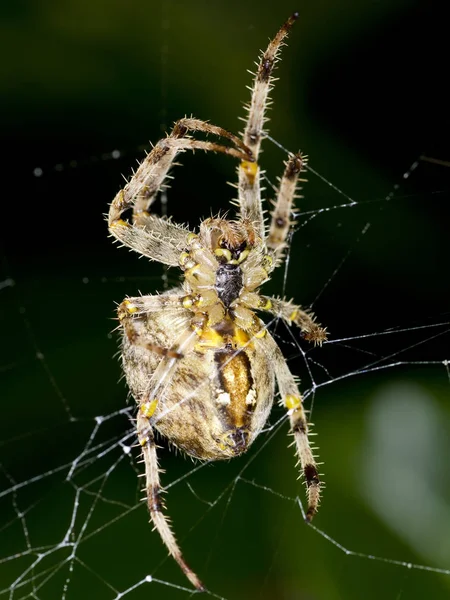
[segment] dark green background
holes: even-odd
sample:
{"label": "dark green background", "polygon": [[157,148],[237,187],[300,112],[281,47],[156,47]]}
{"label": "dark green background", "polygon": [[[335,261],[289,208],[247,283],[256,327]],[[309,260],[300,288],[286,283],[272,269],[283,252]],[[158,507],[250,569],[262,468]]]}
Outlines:
{"label": "dark green background", "polygon": [[[115,355],[118,341],[111,335],[115,306],[126,294],[153,293],[162,287],[162,268],[114,246],[108,238],[102,214],[150,140],[155,142],[175,119],[190,113],[237,132],[254,59],[293,8],[301,12],[279,68],[269,132],[290,151],[302,150],[310,156],[311,166],[360,204],[311,216],[316,210],[348,203],[347,199],[310,174],[292,247],[285,293],[305,305],[313,304],[321,322],[330,329],[331,339],[358,338],[312,350],[302,343],[317,385],[356,371],[360,373],[318,388],[315,398],[314,419],[327,486],[316,526],[348,549],[392,559],[450,569],[450,479],[448,473],[449,377],[443,364],[418,366],[412,362],[449,360],[448,262],[449,168],[422,162],[406,182],[401,176],[421,154],[449,160],[446,22],[432,3],[390,2],[239,3],[235,2],[15,2],[1,8],[1,104],[3,145],[1,279],[12,278],[16,286],[0,289],[2,341],[0,363],[2,382],[1,489],[46,473],[79,457],[94,429],[96,415],[109,415],[126,407],[126,391]],[[261,436],[249,454],[228,464],[209,465],[169,489],[168,508],[187,558],[213,593],[228,598],[336,599],[449,597],[450,577],[349,556],[303,524],[299,509],[291,499],[302,493],[285,424]],[[173,584],[188,585],[151,530],[131,464],[117,443],[131,428],[126,415],[116,415],[101,425],[72,480],[66,483],[67,468],[1,497],[1,558],[27,552],[26,536],[17,512],[24,511],[31,549],[55,549],[70,524],[77,486],[82,486],[73,540],[81,536],[71,576],[67,548],[53,551],[33,572],[39,599],[61,599],[66,578],[70,578],[66,599],[111,598],[150,575]],[[190,225],[228,205],[236,165],[225,156],[184,155],[169,193],[169,213]],[[280,324],[277,330],[290,365],[305,390],[311,390],[311,378],[290,334]],[[166,485],[193,470],[193,464],[164,448],[160,452]],[[155,582],[138,587],[126,598],[183,598],[187,593]],[[31,563],[30,555],[0,563],[0,590],[6,589]],[[285,153],[266,141],[262,162],[271,182],[280,174]],[[364,365],[378,361],[380,367],[404,360],[409,364],[365,374]],[[282,294],[283,271],[264,290]],[[274,491],[280,496],[235,479],[243,468],[242,476]],[[30,596],[31,584],[15,590],[14,600]],[[385,499],[384,511],[376,510],[370,495]],[[391,335],[361,336],[394,328],[402,331]],[[119,161],[108,158],[115,147],[122,152]],[[272,424],[282,418],[282,409],[274,408]],[[400,183],[393,200],[384,199]],[[32,176],[37,167],[43,168],[43,177]]]}

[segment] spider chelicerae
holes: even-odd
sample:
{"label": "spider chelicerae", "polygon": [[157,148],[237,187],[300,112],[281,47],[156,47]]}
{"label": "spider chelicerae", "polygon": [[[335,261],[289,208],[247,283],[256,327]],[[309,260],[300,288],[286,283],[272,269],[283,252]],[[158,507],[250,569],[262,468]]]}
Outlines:
{"label": "spider chelicerae", "polygon": [[[299,327],[305,339],[320,345],[326,338],[326,330],[316,323],[312,314],[289,301],[259,294],[259,287],[269,279],[272,271],[282,263],[287,237],[292,226],[291,214],[299,177],[306,165],[306,157],[300,153],[289,157],[280,181],[269,228],[265,222],[261,199],[258,159],[269,92],[272,86],[272,74],[281,46],[296,18],[296,13],[286,21],[260,57],[252,91],[244,133],[242,139],[221,128],[193,118],[179,119],[168,136],[158,142],[111,204],[108,219],[110,233],[125,245],[152,260],[183,269],[184,280],[181,286],[159,295],[126,298],[118,308],[122,338],[122,362],[128,385],[138,405],[137,432],[145,463],[146,495],[151,518],[169,552],[176,560],[192,584],[199,590],[205,589],[199,578],[188,566],[164,513],[154,430],[190,456],[203,460],[230,459],[246,451],[264,427],[274,400],[276,380],[281,403],[287,411],[308,493],[307,521],[311,520],[319,505],[320,484],[317,466],[308,439],[308,427],[298,386],[277,344],[255,311],[265,311]],[[238,191],[239,216],[235,221],[219,217],[204,219],[197,234],[149,211],[178,153],[197,149],[228,154],[240,160]],[[231,145],[193,139],[188,132],[202,132],[226,138]],[[120,218],[127,209],[132,209],[132,223]]]}

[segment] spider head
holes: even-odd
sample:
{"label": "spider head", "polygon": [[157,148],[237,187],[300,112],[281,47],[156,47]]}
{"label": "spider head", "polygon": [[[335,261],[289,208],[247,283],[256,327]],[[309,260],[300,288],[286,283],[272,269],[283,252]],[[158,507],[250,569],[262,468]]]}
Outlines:
{"label": "spider head", "polygon": [[245,260],[257,241],[256,232],[251,222],[243,221],[231,221],[221,218],[215,218],[213,219],[208,219],[201,224],[200,230],[200,234],[206,246],[210,248],[220,264],[240,264]]}

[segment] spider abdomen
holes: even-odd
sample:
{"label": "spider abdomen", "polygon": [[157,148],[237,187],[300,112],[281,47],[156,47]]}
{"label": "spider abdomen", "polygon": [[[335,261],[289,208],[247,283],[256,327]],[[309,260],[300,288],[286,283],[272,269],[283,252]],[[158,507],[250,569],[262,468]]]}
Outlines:
{"label": "spider abdomen", "polygon": [[[230,345],[230,336],[224,333],[216,337],[215,347],[202,346],[201,339],[195,350],[178,359],[176,369],[168,386],[163,386],[156,394],[157,405],[151,420],[152,425],[164,436],[179,449],[196,458],[207,460],[229,459],[245,452],[264,426],[272,406],[274,394],[274,376],[267,357],[256,352],[252,344],[237,350]],[[163,359],[159,356],[129,343],[125,335],[123,341],[123,365],[129,387],[138,404],[142,404],[150,380]],[[148,341],[172,347],[180,331],[188,323],[163,310],[142,322]]]}
{"label": "spider abdomen", "polygon": [[253,353],[249,351],[232,351],[209,349],[205,354],[196,353],[180,360],[171,388],[167,393],[162,403],[164,416],[159,420],[156,415],[155,427],[174,444],[188,454],[201,459],[214,460],[227,459],[245,452],[264,426],[271,408],[274,394],[274,383],[267,364],[255,363]]}

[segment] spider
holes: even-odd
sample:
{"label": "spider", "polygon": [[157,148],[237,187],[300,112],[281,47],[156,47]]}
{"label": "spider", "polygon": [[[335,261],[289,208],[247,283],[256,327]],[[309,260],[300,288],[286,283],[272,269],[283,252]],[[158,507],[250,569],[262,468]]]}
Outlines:
{"label": "spider", "polygon": [[[326,330],[316,323],[312,314],[289,301],[260,295],[258,289],[282,261],[287,237],[292,226],[291,213],[300,175],[305,169],[306,157],[300,153],[289,157],[280,181],[269,228],[265,222],[261,199],[258,159],[273,71],[283,42],[297,17],[297,12],[285,22],[259,59],[242,139],[221,128],[194,118],[184,118],[176,122],[170,134],[155,145],[126,185],[116,196],[110,206],[108,221],[110,233],[124,245],[154,261],[181,268],[185,276],[181,286],[162,294],[126,298],[117,309],[122,333],[122,364],[129,388],[138,406],[137,433],[145,464],[146,494],[151,519],[168,550],[196,589],[203,592],[206,588],[186,562],[164,512],[155,441],[155,430],[188,455],[203,460],[230,459],[246,451],[264,427],[274,400],[276,380],[281,402],[287,412],[308,494],[307,522],[312,519],[319,505],[320,482],[316,464],[308,439],[308,426],[298,386],[277,344],[255,311],[265,311],[299,327],[305,339],[320,345],[326,338]],[[224,153],[239,159],[239,216],[235,221],[219,216],[201,221],[198,233],[151,213],[150,209],[178,153],[197,149]],[[195,139],[188,132],[202,132],[226,138],[230,145]],[[122,214],[132,208],[132,222],[123,219]]]}

